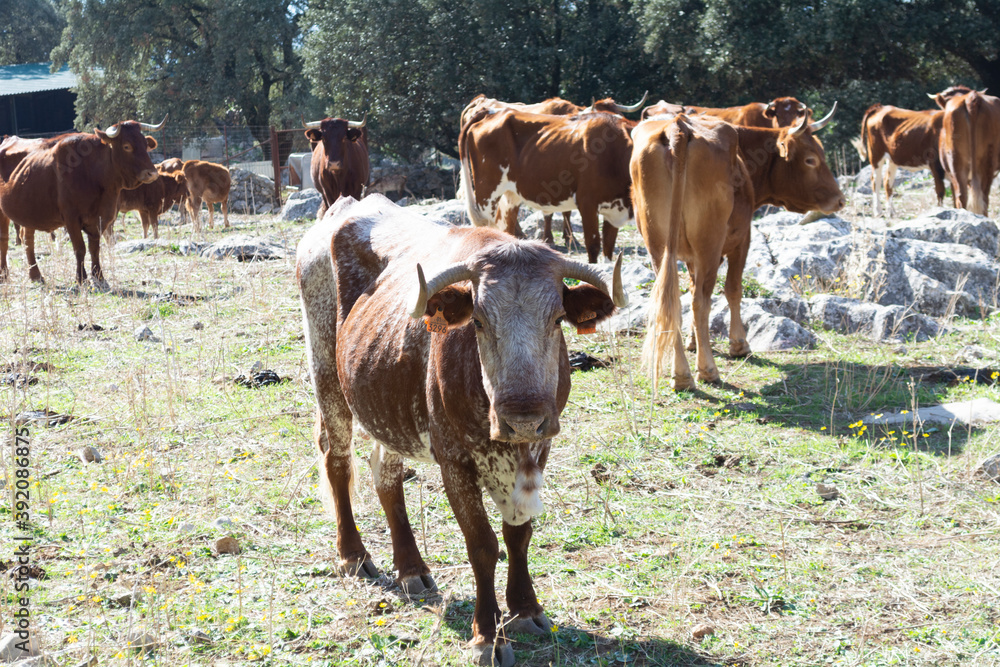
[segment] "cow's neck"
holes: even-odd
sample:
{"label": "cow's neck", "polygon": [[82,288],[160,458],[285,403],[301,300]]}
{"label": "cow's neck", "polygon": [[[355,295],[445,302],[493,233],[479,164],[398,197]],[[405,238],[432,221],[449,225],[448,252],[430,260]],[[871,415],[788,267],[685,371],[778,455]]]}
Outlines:
{"label": "cow's neck", "polygon": [[774,189],[771,184],[771,178],[775,162],[779,158],[777,143],[778,134],[772,130],[739,126],[735,126],[738,134],[738,141],[740,154],[748,170],[754,193],[754,208],[773,203]]}

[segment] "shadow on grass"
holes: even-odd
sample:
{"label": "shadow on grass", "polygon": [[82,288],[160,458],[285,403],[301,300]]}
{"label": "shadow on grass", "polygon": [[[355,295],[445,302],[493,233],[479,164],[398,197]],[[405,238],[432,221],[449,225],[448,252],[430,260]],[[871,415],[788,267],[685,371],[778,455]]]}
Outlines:
{"label": "shadow on grass", "polygon": [[[894,425],[869,425],[863,429],[860,422],[867,417],[938,405],[949,400],[947,393],[949,385],[962,381],[963,374],[948,366],[922,366],[874,365],[845,361],[806,363],[798,360],[785,363],[755,355],[746,359],[747,366],[777,370],[782,379],[763,386],[756,393],[744,390],[747,399],[760,398],[764,404],[754,403],[758,423],[809,429],[823,435],[861,437],[875,444],[890,448],[904,444],[900,439],[903,434],[917,432],[917,449],[935,454],[960,454],[970,438],[983,430],[960,423],[948,424],[937,423]],[[912,436],[907,442],[912,449]]]}
{"label": "shadow on grass", "polygon": [[[555,625],[556,630],[548,636],[538,636],[514,633],[509,637],[515,652],[516,664],[522,667],[573,664],[659,666],[657,667],[708,666],[725,664],[698,653],[683,645],[669,640],[636,636],[626,629],[618,628],[612,632],[621,631],[621,636]],[[444,623],[460,637],[471,638],[471,621],[475,606],[475,598],[450,600],[445,613]]]}

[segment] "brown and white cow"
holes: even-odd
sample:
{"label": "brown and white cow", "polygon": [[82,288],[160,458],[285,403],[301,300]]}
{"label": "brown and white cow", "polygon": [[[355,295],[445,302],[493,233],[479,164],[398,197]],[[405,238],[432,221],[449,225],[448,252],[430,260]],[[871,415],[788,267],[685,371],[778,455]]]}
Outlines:
{"label": "brown and white cow", "polygon": [[643,110],[641,118],[645,120],[657,116],[671,116],[682,112],[691,116],[699,114],[715,117],[730,123],[750,127],[788,127],[798,122],[801,118],[809,116],[812,112],[806,105],[793,97],[779,97],[767,104],[761,103],[752,103],[736,107],[718,108],[678,105],[662,101]]}
{"label": "brown and white cow", "polygon": [[182,202],[187,198],[186,175],[182,171],[166,172],[158,170],[158,178],[152,182],[143,184],[137,188],[120,191],[117,209],[124,219],[124,212],[138,211],[143,230],[143,237],[147,238],[151,228],[154,238],[158,238],[158,225],[159,215],[167,211],[176,203]]}
{"label": "brown and white cow", "polygon": [[229,228],[228,215],[228,202],[231,183],[230,171],[225,166],[210,162],[198,160],[188,160],[183,163],[182,171],[186,179],[187,194],[186,198],[188,213],[193,222],[195,232],[199,233],[201,229],[201,206],[203,201],[207,204],[209,217],[209,229],[214,228],[214,203],[220,203],[224,219],[224,227]]}
{"label": "brown and white cow", "polygon": [[763,204],[774,204],[795,212],[814,210],[835,212],[844,206],[844,197],[826,162],[822,144],[811,134],[827,124],[832,114],[812,124],[807,115],[791,128],[771,129],[736,126],[711,117],[678,115],[672,118],[644,120],[633,132],[635,145],[630,165],[637,224],[647,246],[657,275],[653,293],[644,356],[654,374],[654,386],[662,359],[671,348],[674,352],[672,386],[677,390],[695,386],[682,345],[677,259],[687,262],[692,285],[693,332],[697,351],[699,380],[714,382],[720,377],[712,355],[708,324],[712,293],[723,256],[729,260],[724,293],[730,308],[729,353],[740,357],[750,352],[740,314],[743,269],[749,247],[752,212]]}
{"label": "brown and white cow", "polygon": [[[569,116],[584,113],[600,112],[618,114],[632,113],[640,110],[648,97],[647,90],[640,101],[632,105],[622,105],[609,98],[593,101],[590,107],[584,107],[558,97],[550,98],[539,103],[513,103],[503,102],[480,94],[465,107],[460,117],[460,124],[463,128],[478,108],[487,108],[495,110],[510,108],[530,113]],[[571,249],[576,243],[571,224],[571,212],[563,211],[563,232],[567,250]],[[517,221],[519,205],[504,207],[508,218],[507,225],[514,225],[513,230],[508,227],[508,232],[513,233],[520,238],[523,234]],[[550,245],[555,243],[552,231],[552,213],[544,213],[543,218],[543,228],[542,241]],[[464,179],[460,186],[460,191],[465,192]],[[604,233],[609,235],[607,228]]]}
{"label": "brown and white cow", "polygon": [[[429,568],[419,552],[406,512],[402,483],[404,457],[439,465],[447,497],[464,536],[476,584],[476,606],[472,624],[474,660],[480,664],[512,665],[515,656],[503,632],[547,633],[551,626],[537,598],[527,566],[532,517],[541,513],[542,472],[570,390],[569,362],[560,322],[598,322],[626,303],[620,280],[620,256],[610,286],[593,267],[564,258],[542,243],[518,240],[493,228],[453,227],[409,212],[376,193],[359,202],[344,197],[305,234],[297,249],[297,277],[301,295],[308,360],[318,403],[316,430],[321,483],[337,522],[337,546],[342,574],[376,578],[378,571],[357,530],[351,504],[354,464],[351,427],[355,418],[375,442],[370,460],[375,486],[390,528],[397,584],[410,596],[437,589]],[[508,555],[506,598],[510,622],[503,624],[493,585],[499,547],[482,501],[485,488],[503,516],[502,533]],[[574,278],[586,283],[568,288],[562,279]],[[430,334],[430,323],[441,328]]]}
{"label": "brown and white cow", "polygon": [[45,141],[42,147],[27,154],[0,185],[0,274],[6,275],[8,220],[22,226],[30,279],[43,281],[34,256],[34,230],[51,232],[65,225],[76,255],[76,280],[81,284],[88,277],[83,264],[87,249],[83,237],[86,233],[90,250],[92,278],[95,284],[105,284],[100,263],[100,236],[116,217],[119,192],[155,180],[158,176],[147,150],[156,147],[156,140],[142,134],[143,130],[155,131],[163,126],[165,119],[158,126],[125,120],[102,131],[96,128],[93,134],[77,133],[61,135]]}
{"label": "brown and white cow", "polygon": [[939,151],[943,167],[951,182],[957,200],[956,205],[981,215],[988,215],[990,190],[994,179],[1000,167],[1000,98],[973,91],[967,94],[955,96],[947,101],[943,114],[939,145]]}
{"label": "brown and white cow", "polygon": [[342,195],[360,199],[370,176],[370,165],[367,141],[366,116],[360,122],[328,117],[324,120],[306,123],[303,118],[303,125],[306,129],[305,136],[310,140],[312,147],[311,175],[314,186],[321,194],[323,202],[318,211],[317,218],[322,218],[326,210]]}
{"label": "brown and white cow", "polygon": [[590,263],[596,262],[602,245],[598,216],[604,216],[603,239],[604,256],[611,258],[618,229],[633,218],[629,189],[628,162],[632,145],[629,133],[634,123],[619,115],[601,112],[564,116],[534,114],[512,109],[480,108],[463,127],[459,139],[459,151],[468,213],[474,225],[491,225],[503,217],[508,233],[517,234],[516,206],[524,203],[545,213],[580,210],[585,245]]}

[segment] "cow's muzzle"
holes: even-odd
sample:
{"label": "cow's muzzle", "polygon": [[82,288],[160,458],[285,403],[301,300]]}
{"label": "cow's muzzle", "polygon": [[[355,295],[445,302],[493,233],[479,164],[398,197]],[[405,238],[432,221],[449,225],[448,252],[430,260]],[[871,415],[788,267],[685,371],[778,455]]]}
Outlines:
{"label": "cow's muzzle", "polygon": [[154,169],[150,170],[145,170],[140,174],[139,179],[143,184],[153,183],[159,176],[158,172]]}
{"label": "cow's muzzle", "polygon": [[558,434],[560,429],[558,417],[539,413],[497,413],[495,422],[491,426],[491,438],[503,442],[532,442],[551,438]]}

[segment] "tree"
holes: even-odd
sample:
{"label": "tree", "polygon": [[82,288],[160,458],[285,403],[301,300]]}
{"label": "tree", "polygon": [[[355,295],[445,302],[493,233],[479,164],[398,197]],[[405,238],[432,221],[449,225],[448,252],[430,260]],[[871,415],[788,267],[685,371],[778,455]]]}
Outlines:
{"label": "tree", "polygon": [[48,61],[50,52],[59,42],[60,35],[65,23],[60,12],[51,0],[7,0],[0,4],[0,65],[35,63]]}
{"label": "tree", "polygon": [[78,77],[77,126],[115,122],[125,117],[158,118],[169,111],[173,124],[203,124],[233,111],[240,115],[260,142],[267,141],[267,126],[284,116],[290,116],[308,95],[301,85],[301,62],[294,48],[299,35],[296,8],[289,0],[69,0],[67,7],[68,26],[52,59],[68,63]]}

